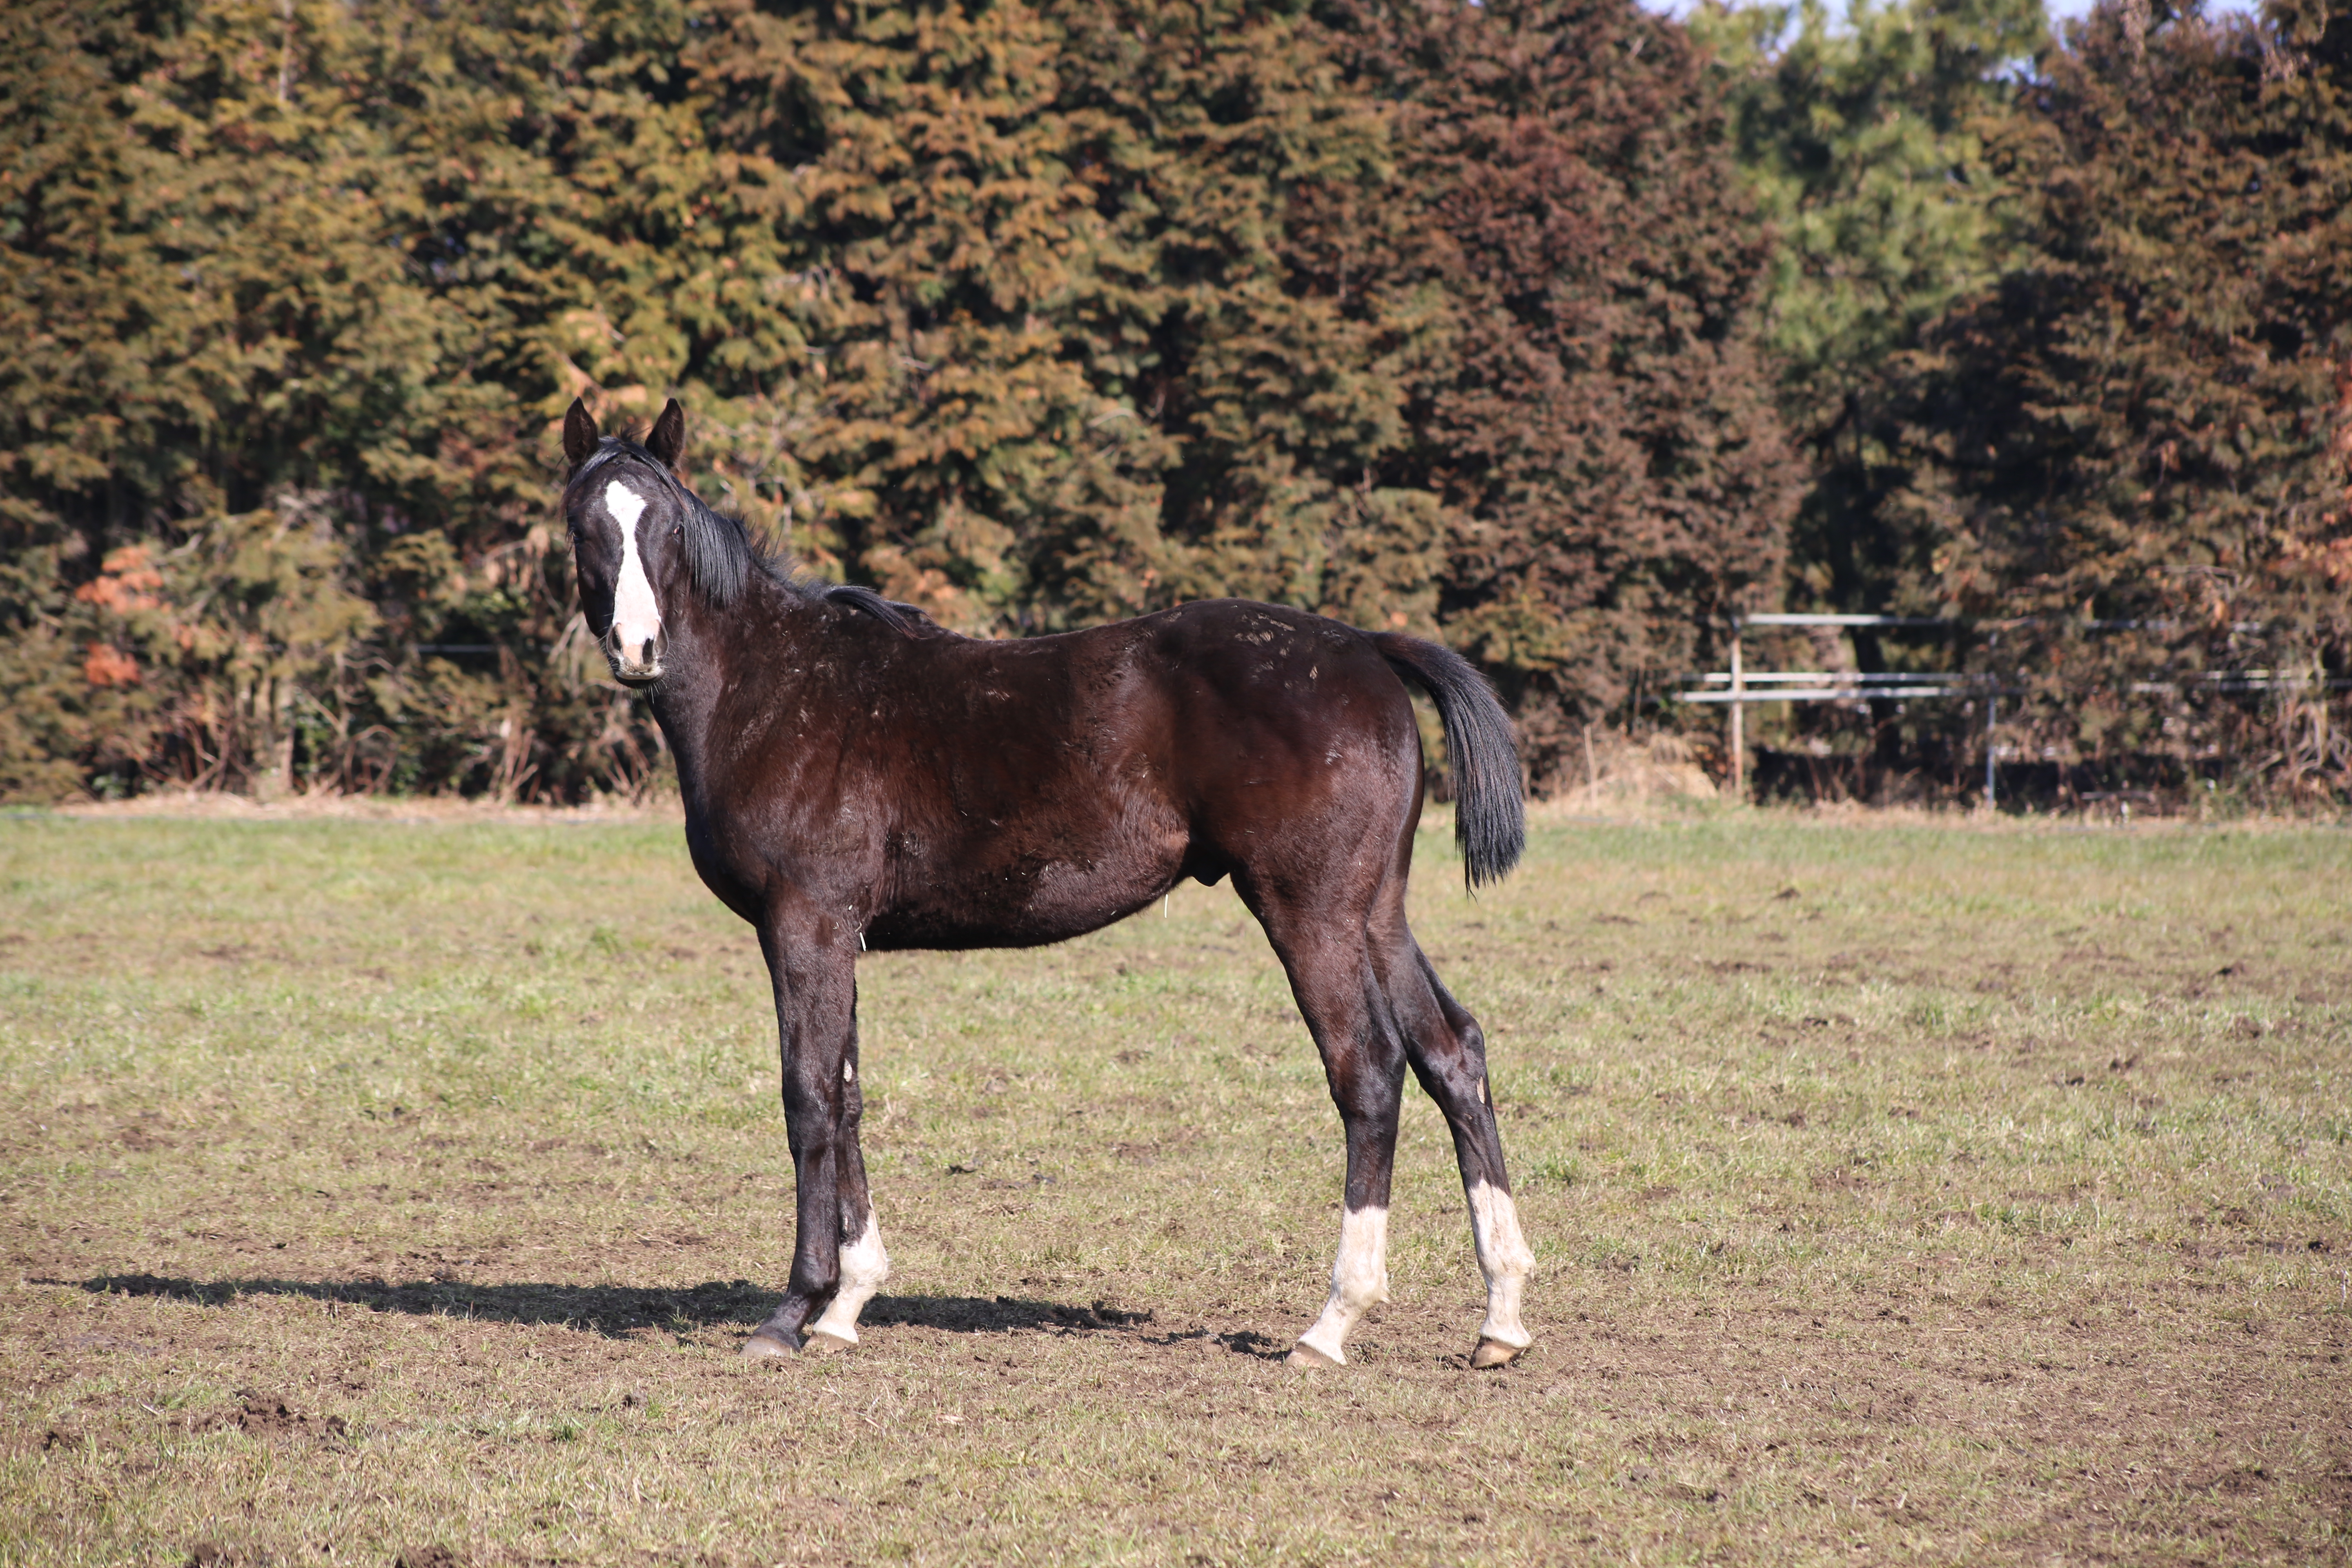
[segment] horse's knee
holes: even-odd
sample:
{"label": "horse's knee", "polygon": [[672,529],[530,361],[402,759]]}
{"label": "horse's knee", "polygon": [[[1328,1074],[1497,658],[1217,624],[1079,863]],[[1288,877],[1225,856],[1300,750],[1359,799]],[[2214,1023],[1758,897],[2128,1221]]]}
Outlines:
{"label": "horse's knee", "polygon": [[837,1121],[845,1110],[846,1086],[828,1068],[815,1064],[797,1062],[788,1065],[782,1076],[782,1100],[788,1123],[804,1119]]}
{"label": "horse's knee", "polygon": [[785,1102],[787,1144],[796,1162],[804,1166],[813,1162],[829,1166],[855,1131],[843,1119],[840,1097],[808,1093],[794,1095],[788,1087]]}

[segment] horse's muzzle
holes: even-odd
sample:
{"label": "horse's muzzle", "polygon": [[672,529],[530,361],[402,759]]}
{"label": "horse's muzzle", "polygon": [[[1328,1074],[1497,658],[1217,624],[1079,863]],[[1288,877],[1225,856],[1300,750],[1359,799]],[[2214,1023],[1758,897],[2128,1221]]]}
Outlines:
{"label": "horse's muzzle", "polygon": [[658,680],[663,676],[667,637],[659,632],[650,638],[625,638],[616,626],[603,640],[602,646],[614,678],[625,685],[641,686]]}

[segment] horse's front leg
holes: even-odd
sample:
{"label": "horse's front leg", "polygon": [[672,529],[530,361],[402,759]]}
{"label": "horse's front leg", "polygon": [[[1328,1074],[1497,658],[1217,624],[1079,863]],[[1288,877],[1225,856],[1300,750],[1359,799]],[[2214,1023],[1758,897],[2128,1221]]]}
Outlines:
{"label": "horse's front leg", "polygon": [[[802,922],[773,917],[761,927],[762,950],[771,970],[779,1023],[783,1105],[796,1181],[796,1238],[786,1293],[779,1307],[745,1343],[741,1352],[751,1359],[786,1355],[801,1347],[803,1325],[831,1304],[841,1283],[844,1187],[842,1149],[855,1135],[855,1122],[846,1121],[856,1089],[854,1037],[856,932],[835,918]],[[864,1206],[863,1164],[856,1164],[856,1191],[860,1208]]]}
{"label": "horse's front leg", "polygon": [[856,1319],[889,1274],[889,1264],[872,1208],[860,1143],[863,1092],[853,994],[853,1014],[848,1049],[843,1064],[843,1109],[835,1147],[835,1176],[839,1219],[838,1281],[834,1296],[819,1319],[805,1330],[809,1339],[836,1349],[857,1343]]}

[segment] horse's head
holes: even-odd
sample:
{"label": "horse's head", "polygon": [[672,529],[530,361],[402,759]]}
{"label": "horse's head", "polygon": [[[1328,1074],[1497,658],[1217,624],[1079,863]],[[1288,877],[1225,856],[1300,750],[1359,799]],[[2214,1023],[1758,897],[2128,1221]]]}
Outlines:
{"label": "horse's head", "polygon": [[563,507],[574,551],[581,607],[617,679],[630,686],[647,685],[662,678],[668,640],[664,610],[690,582],[709,576],[704,563],[693,558],[718,520],[688,491],[672,472],[684,441],[684,413],[675,399],[668,402],[643,444],[603,436],[583,403],[575,399],[564,422],[564,449],[572,466]]}

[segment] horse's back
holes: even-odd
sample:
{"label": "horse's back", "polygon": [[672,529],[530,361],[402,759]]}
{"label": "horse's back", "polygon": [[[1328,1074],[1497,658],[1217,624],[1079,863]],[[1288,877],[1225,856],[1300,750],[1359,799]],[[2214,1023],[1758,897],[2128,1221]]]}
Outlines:
{"label": "horse's back", "polygon": [[1239,752],[1266,759],[1286,752],[1319,752],[1335,741],[1360,747],[1368,730],[1390,749],[1415,735],[1406,688],[1364,633],[1303,610],[1245,600],[1205,600],[1086,629],[1034,638],[993,640],[946,637],[909,640],[904,647],[905,696],[927,712],[925,725],[932,733],[981,734],[996,747],[1069,749],[1074,735],[1100,762],[1105,749],[1166,753],[1172,746],[1197,763]]}

